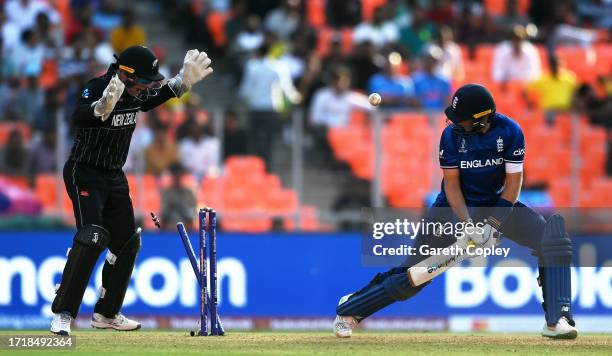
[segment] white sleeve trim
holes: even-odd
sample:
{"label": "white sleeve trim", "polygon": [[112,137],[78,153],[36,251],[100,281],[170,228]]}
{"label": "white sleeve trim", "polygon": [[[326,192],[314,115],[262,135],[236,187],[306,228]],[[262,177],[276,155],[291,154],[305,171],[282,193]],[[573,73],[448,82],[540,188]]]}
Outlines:
{"label": "white sleeve trim", "polygon": [[516,163],[522,163],[525,161],[521,160],[517,161],[513,160],[504,159],[505,162]]}
{"label": "white sleeve trim", "polygon": [[508,162],[508,160],[505,164],[505,169],[506,173],[518,173],[523,171],[523,163],[516,163]]}
{"label": "white sleeve trim", "polygon": [[442,166],[441,164],[440,168],[445,169],[458,168],[458,166]]}

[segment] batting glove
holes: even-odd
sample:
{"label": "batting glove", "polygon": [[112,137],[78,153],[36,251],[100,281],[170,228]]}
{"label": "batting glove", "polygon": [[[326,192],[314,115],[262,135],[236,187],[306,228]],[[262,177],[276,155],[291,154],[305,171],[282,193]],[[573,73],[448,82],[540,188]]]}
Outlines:
{"label": "batting glove", "polygon": [[498,221],[491,217],[486,219],[481,233],[471,234],[470,239],[477,245],[483,247],[491,247],[498,244],[501,238],[500,225]]}
{"label": "batting glove", "polygon": [[184,93],[190,90],[193,85],[205,78],[213,72],[213,68],[211,66],[210,68],[211,60],[205,52],[201,52],[196,49],[192,49],[187,52],[185,56],[183,65],[178,75],[170,79],[168,83],[169,86],[178,98]]}
{"label": "batting glove", "polygon": [[101,98],[97,101],[92,104],[94,110],[94,114],[96,117],[100,117],[102,121],[105,121],[109,116],[113,110],[116,104],[122,95],[125,87],[124,83],[119,79],[116,73],[111,79],[107,86],[104,90]]}

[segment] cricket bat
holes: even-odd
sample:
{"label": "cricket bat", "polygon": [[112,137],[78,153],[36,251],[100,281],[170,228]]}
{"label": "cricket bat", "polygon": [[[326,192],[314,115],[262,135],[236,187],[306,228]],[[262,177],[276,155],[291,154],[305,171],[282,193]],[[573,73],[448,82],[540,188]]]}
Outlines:
{"label": "cricket bat", "polygon": [[473,244],[472,240],[467,243],[467,239],[460,239],[455,244],[450,246],[455,246],[464,252],[452,256],[445,255],[437,255],[431,256],[409,268],[407,273],[410,285],[416,287],[421,285],[431,280],[444,272],[450,268],[457,265],[467,258],[469,257],[465,252],[465,250],[469,244]]}

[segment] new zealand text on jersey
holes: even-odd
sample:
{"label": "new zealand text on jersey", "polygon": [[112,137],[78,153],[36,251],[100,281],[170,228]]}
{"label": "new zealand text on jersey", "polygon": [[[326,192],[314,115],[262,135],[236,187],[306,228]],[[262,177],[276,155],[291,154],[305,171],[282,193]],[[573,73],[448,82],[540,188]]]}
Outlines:
{"label": "new zealand text on jersey", "polygon": [[491,159],[480,160],[464,161],[460,161],[460,166],[462,169],[477,168],[493,166],[497,166],[503,164],[503,158],[499,157],[501,158]]}
{"label": "new zealand text on jersey", "polygon": [[136,124],[136,116],[137,112],[129,112],[127,113],[118,113],[113,115],[111,126],[116,127],[132,125]]}

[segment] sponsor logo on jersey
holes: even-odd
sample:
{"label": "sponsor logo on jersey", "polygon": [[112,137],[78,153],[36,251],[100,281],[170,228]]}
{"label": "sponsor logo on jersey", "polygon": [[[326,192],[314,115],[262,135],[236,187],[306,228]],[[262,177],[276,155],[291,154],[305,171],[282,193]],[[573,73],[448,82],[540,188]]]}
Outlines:
{"label": "sponsor logo on jersey", "polygon": [[504,148],[504,144],[503,139],[500,135],[496,141],[497,143],[497,152],[503,152]]}
{"label": "sponsor logo on jersey", "polygon": [[520,148],[522,149],[518,149],[513,152],[513,155],[516,156],[520,156],[525,154],[525,148]]}
{"label": "sponsor logo on jersey", "polygon": [[444,150],[443,149],[439,151],[439,157],[442,158],[443,156]]}
{"label": "sponsor logo on jersey", "polygon": [[132,125],[136,124],[136,116],[137,112],[129,112],[127,113],[120,113],[114,114],[111,122],[111,126],[116,127],[118,127]]}
{"label": "sponsor logo on jersey", "polygon": [[82,97],[86,99],[89,97],[89,89],[86,88],[82,93]]}
{"label": "sponsor logo on jersey", "polygon": [[487,167],[494,166],[502,165],[503,163],[503,158],[501,157],[499,158],[492,159],[478,160],[464,161],[460,161],[460,168],[464,169],[477,168]]}

